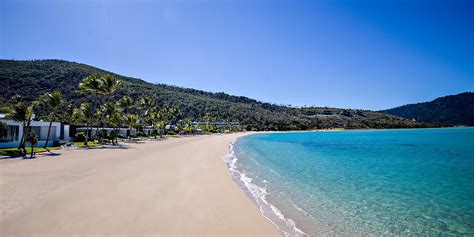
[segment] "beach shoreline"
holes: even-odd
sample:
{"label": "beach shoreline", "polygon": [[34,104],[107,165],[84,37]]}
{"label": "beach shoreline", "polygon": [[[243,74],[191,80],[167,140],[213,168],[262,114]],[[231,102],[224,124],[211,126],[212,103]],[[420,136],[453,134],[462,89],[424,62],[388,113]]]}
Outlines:
{"label": "beach shoreline", "polygon": [[[237,140],[256,133],[248,133],[244,135],[236,138],[233,142],[229,144],[229,153],[223,158],[227,164],[227,167],[234,180],[241,190],[259,207],[260,213],[280,231],[286,236],[309,236],[296,226],[295,222],[287,217],[272,203],[267,201],[267,190],[253,183],[251,178],[246,175],[245,171],[239,169],[237,165],[239,158],[235,154],[234,147]],[[260,132],[264,134],[269,132]]]}
{"label": "beach shoreline", "polygon": [[[263,193],[263,201],[277,207],[284,217],[293,220],[298,228],[312,236],[329,235],[349,236],[360,235],[406,235],[411,233],[427,235],[454,234],[468,235],[473,232],[469,216],[473,209],[472,202],[464,197],[472,195],[472,169],[467,168],[472,161],[473,150],[468,141],[472,140],[472,128],[437,128],[435,129],[407,129],[350,131],[335,133],[316,132],[310,133],[272,133],[260,134],[239,139],[233,145],[235,160],[230,161],[238,176],[244,179],[250,192],[254,189],[256,194]],[[414,209],[409,216],[405,211],[409,208]],[[388,224],[384,219],[392,220]],[[448,208],[439,209],[440,205]],[[451,219],[444,217],[453,215]],[[434,222],[426,222],[427,218]]]}
{"label": "beach shoreline", "polygon": [[229,143],[249,133],[226,134],[197,136],[165,139],[164,141],[147,141],[142,144],[124,143],[122,147],[113,149],[67,150],[56,151],[54,156],[40,156],[34,160],[9,159],[0,161],[0,232],[2,236],[26,236],[79,235],[83,236],[112,235],[126,236],[161,235],[241,235],[282,236],[281,232],[262,216],[257,206],[245,194],[232,179],[223,158],[228,152]]}

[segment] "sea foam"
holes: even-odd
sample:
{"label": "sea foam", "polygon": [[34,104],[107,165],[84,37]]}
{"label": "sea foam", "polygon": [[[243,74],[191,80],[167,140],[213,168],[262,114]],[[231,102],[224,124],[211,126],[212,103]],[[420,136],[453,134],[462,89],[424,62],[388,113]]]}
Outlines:
{"label": "sea foam", "polygon": [[286,217],[277,207],[272,204],[268,202],[266,198],[268,194],[266,189],[257,185],[252,182],[252,178],[246,176],[244,171],[239,169],[237,166],[238,158],[235,154],[233,147],[233,143],[229,143],[229,154],[223,157],[232,176],[235,181],[244,192],[255,201],[259,207],[261,214],[279,229],[285,236],[293,236],[297,237],[302,236],[308,236],[303,231],[296,227],[296,225],[294,221]]}
{"label": "sea foam", "polygon": [[288,235],[304,235],[294,229],[295,225],[309,235],[318,236],[474,236],[474,159],[474,128],[443,128],[439,129],[364,130],[354,131],[256,134],[239,138],[230,148],[229,167],[235,178],[256,202],[264,215]]}

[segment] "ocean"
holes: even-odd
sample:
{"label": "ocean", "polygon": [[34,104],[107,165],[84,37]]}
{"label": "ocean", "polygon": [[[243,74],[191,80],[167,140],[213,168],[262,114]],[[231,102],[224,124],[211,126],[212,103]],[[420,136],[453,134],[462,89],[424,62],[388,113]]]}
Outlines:
{"label": "ocean", "polygon": [[261,133],[241,137],[231,145],[231,153],[226,158],[230,171],[237,182],[257,204],[265,217],[271,221],[288,236],[302,236],[306,234],[315,236],[474,236],[474,128],[441,128],[433,129],[367,130],[324,132]]}

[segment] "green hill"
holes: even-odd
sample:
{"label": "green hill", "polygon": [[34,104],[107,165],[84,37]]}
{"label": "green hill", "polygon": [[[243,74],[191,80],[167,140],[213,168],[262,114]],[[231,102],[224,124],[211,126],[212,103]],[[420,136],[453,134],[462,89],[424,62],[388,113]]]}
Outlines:
{"label": "green hill", "polygon": [[463,125],[468,126],[474,126],[474,93],[470,92],[466,92],[460,94],[441,97],[429,102],[410,104],[386,110],[382,111],[381,112],[410,119],[412,118],[424,122],[442,126],[459,126]]}
{"label": "green hill", "polygon": [[90,95],[81,94],[78,85],[83,78],[94,73],[110,73],[119,79],[124,81],[124,85],[114,96],[118,99],[127,94],[135,99],[141,96],[147,95],[155,98],[158,105],[169,104],[178,106],[186,117],[196,120],[201,120],[206,116],[216,120],[239,121],[246,129],[261,130],[299,130],[336,127],[341,128],[395,128],[424,126],[423,124],[373,111],[347,110],[332,108],[295,108],[267,103],[240,96],[234,96],[223,93],[213,93],[192,89],[160,84],[153,84],[139,79],[123,76],[83,64],[59,60],[42,60],[28,61],[0,60],[0,85],[1,91],[0,102],[4,103],[14,95],[18,94],[31,101],[36,99],[44,93],[59,90],[67,102],[77,106],[81,103],[90,99]]}

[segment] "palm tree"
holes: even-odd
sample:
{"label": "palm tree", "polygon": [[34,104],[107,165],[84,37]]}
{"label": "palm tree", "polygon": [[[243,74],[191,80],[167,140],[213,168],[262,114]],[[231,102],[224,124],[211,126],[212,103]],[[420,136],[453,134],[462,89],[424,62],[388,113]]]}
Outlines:
{"label": "palm tree", "polygon": [[85,123],[86,127],[86,137],[84,143],[84,145],[88,146],[88,141],[90,138],[91,134],[92,122],[94,118],[94,114],[92,106],[90,103],[82,103],[79,108],[75,109],[74,110],[74,117],[79,121],[81,121]]}
{"label": "palm tree", "polygon": [[[112,143],[118,145],[118,128],[121,124],[123,120],[122,121],[122,116],[120,112],[117,110],[111,114],[107,117],[108,124],[114,128],[112,132],[111,130],[110,138],[112,139]],[[115,143],[114,141],[115,139]]]}
{"label": "palm tree", "polygon": [[180,109],[176,106],[173,106],[169,107],[169,113],[171,117],[171,122],[174,122],[178,117],[181,113]]}
{"label": "palm tree", "polygon": [[117,107],[115,103],[106,103],[100,107],[100,111],[102,114],[106,119],[110,118],[111,115],[116,112],[120,112]]}
{"label": "palm tree", "polygon": [[213,129],[211,125],[211,118],[207,115],[205,115],[204,120],[205,123],[204,130],[208,133],[212,132]]}
{"label": "palm tree", "polygon": [[[111,126],[115,129],[113,131],[114,133],[112,134],[116,135],[116,127],[120,125],[122,120],[120,114],[121,116],[120,111],[117,107],[115,103],[106,103],[100,108],[99,112],[101,113],[101,117],[105,120],[107,125]],[[118,138],[115,135],[112,139],[112,143],[114,143],[114,139]]]}
{"label": "palm tree", "polygon": [[[160,133],[160,138],[163,138],[163,130],[166,124],[164,120],[163,112],[156,109],[155,110],[151,115],[151,121],[154,131],[155,132],[159,131]],[[156,137],[156,132],[155,134],[155,139]]]}
{"label": "palm tree", "polygon": [[101,82],[100,93],[109,97],[113,94],[119,89],[122,84],[123,84],[121,80],[117,80],[115,77],[110,74],[107,74],[101,77],[102,84]]}
{"label": "palm tree", "polygon": [[[136,102],[139,113],[139,123],[141,122],[142,122],[142,126],[145,127],[147,126],[150,119],[150,116],[153,111],[154,106],[154,102],[151,97],[145,96],[140,98],[136,101]],[[140,124],[138,124],[138,125],[139,126]]]}
{"label": "palm tree", "polygon": [[[115,77],[110,74],[106,74],[101,77],[101,81],[100,94],[106,96],[106,101],[108,98],[109,102],[111,98],[114,93],[119,89],[122,84],[122,80],[117,80]],[[99,123],[103,122],[103,117],[99,116]],[[110,116],[113,114],[103,114],[106,115]],[[107,104],[104,106],[113,106],[111,105],[107,105]],[[116,108],[114,103],[114,105],[114,111]],[[111,111],[107,111],[105,112],[109,112]]]}
{"label": "palm tree", "polygon": [[148,116],[152,110],[154,106],[154,102],[151,97],[147,96],[143,96],[145,97],[141,97],[137,102],[138,109],[139,109],[143,116]]}
{"label": "palm tree", "polygon": [[37,104],[36,101],[29,105],[24,101],[22,101],[20,97],[15,96],[11,101],[13,102],[8,110],[6,117],[7,119],[11,119],[15,121],[21,122],[23,126],[23,132],[21,136],[20,143],[18,149],[24,152],[25,150],[26,136],[28,135],[31,122],[33,118],[34,113],[34,109]]}
{"label": "palm tree", "polygon": [[[103,82],[101,79],[100,75],[96,74],[93,74],[83,79],[79,86],[83,93],[88,93],[93,94],[96,98],[102,91],[102,86]],[[95,102],[98,103],[98,101]]]}
{"label": "palm tree", "polygon": [[179,134],[183,129],[184,121],[180,119],[180,120],[177,121],[176,128],[175,128],[178,133]]}
{"label": "palm tree", "polygon": [[27,121],[28,121],[28,105],[25,101],[20,101],[16,103],[11,105],[8,109],[6,116],[7,119],[11,119],[22,123],[23,131],[21,136],[20,143],[18,149],[24,148],[24,139]]}
{"label": "palm tree", "polygon": [[47,147],[49,140],[51,129],[52,124],[53,120],[57,118],[61,104],[62,100],[60,91],[54,91],[56,92],[44,94],[40,99],[40,100],[45,107],[50,111],[49,118],[50,122],[49,124],[48,131],[46,139],[46,144],[45,142],[44,148],[48,150]]}
{"label": "palm tree", "polygon": [[192,131],[192,123],[191,119],[187,118],[185,120],[185,124],[184,131],[187,133],[191,133]]}
{"label": "palm tree", "polygon": [[28,141],[30,142],[31,146],[31,153],[30,158],[33,158],[34,154],[34,148],[36,144],[37,144],[39,139],[37,135],[33,132],[31,132],[30,134],[29,132]]}
{"label": "palm tree", "polygon": [[[99,95],[102,93],[102,86],[103,82],[100,75],[98,74],[93,74],[83,79],[81,83],[79,85],[80,90],[81,89],[82,93],[92,94],[93,96],[93,103],[92,110],[95,111],[99,106],[101,104]],[[99,117],[97,120],[97,126],[100,122],[100,118]]]}
{"label": "palm tree", "polygon": [[129,126],[130,133],[128,136],[130,140],[131,132],[130,122],[131,123],[135,124],[132,126],[136,126],[136,122],[138,121],[134,120],[139,118],[136,116],[128,116],[132,114],[128,114],[129,110],[134,106],[134,101],[131,97],[127,96],[125,96],[116,102],[117,107],[124,113],[122,118],[123,124],[122,122],[122,127],[124,124]]}
{"label": "palm tree", "polygon": [[163,128],[168,124],[174,124],[178,121],[176,121],[177,118],[181,113],[178,107],[165,104],[160,111],[161,115],[161,119],[163,122],[164,123]]}
{"label": "palm tree", "polygon": [[129,139],[131,138],[131,134],[132,128],[136,127],[138,123],[138,116],[134,114],[126,114],[124,118],[125,122],[128,126],[130,131]]}
{"label": "palm tree", "polygon": [[[122,81],[116,79],[112,75],[108,74],[101,76],[97,74],[93,74],[83,79],[79,86],[84,93],[90,93],[96,96],[96,103],[95,110],[101,105],[101,101],[99,95],[105,95],[110,97],[122,84]],[[102,123],[102,117],[98,115],[97,120],[97,132]]]}
{"label": "palm tree", "polygon": [[65,106],[65,108],[60,110],[58,116],[58,120],[61,122],[71,124],[75,124],[74,117],[74,106],[71,104],[69,104]]}
{"label": "palm tree", "polygon": [[131,97],[127,96],[123,96],[120,100],[117,101],[117,106],[126,114],[128,114],[129,110],[133,107],[134,103],[134,101]]}

